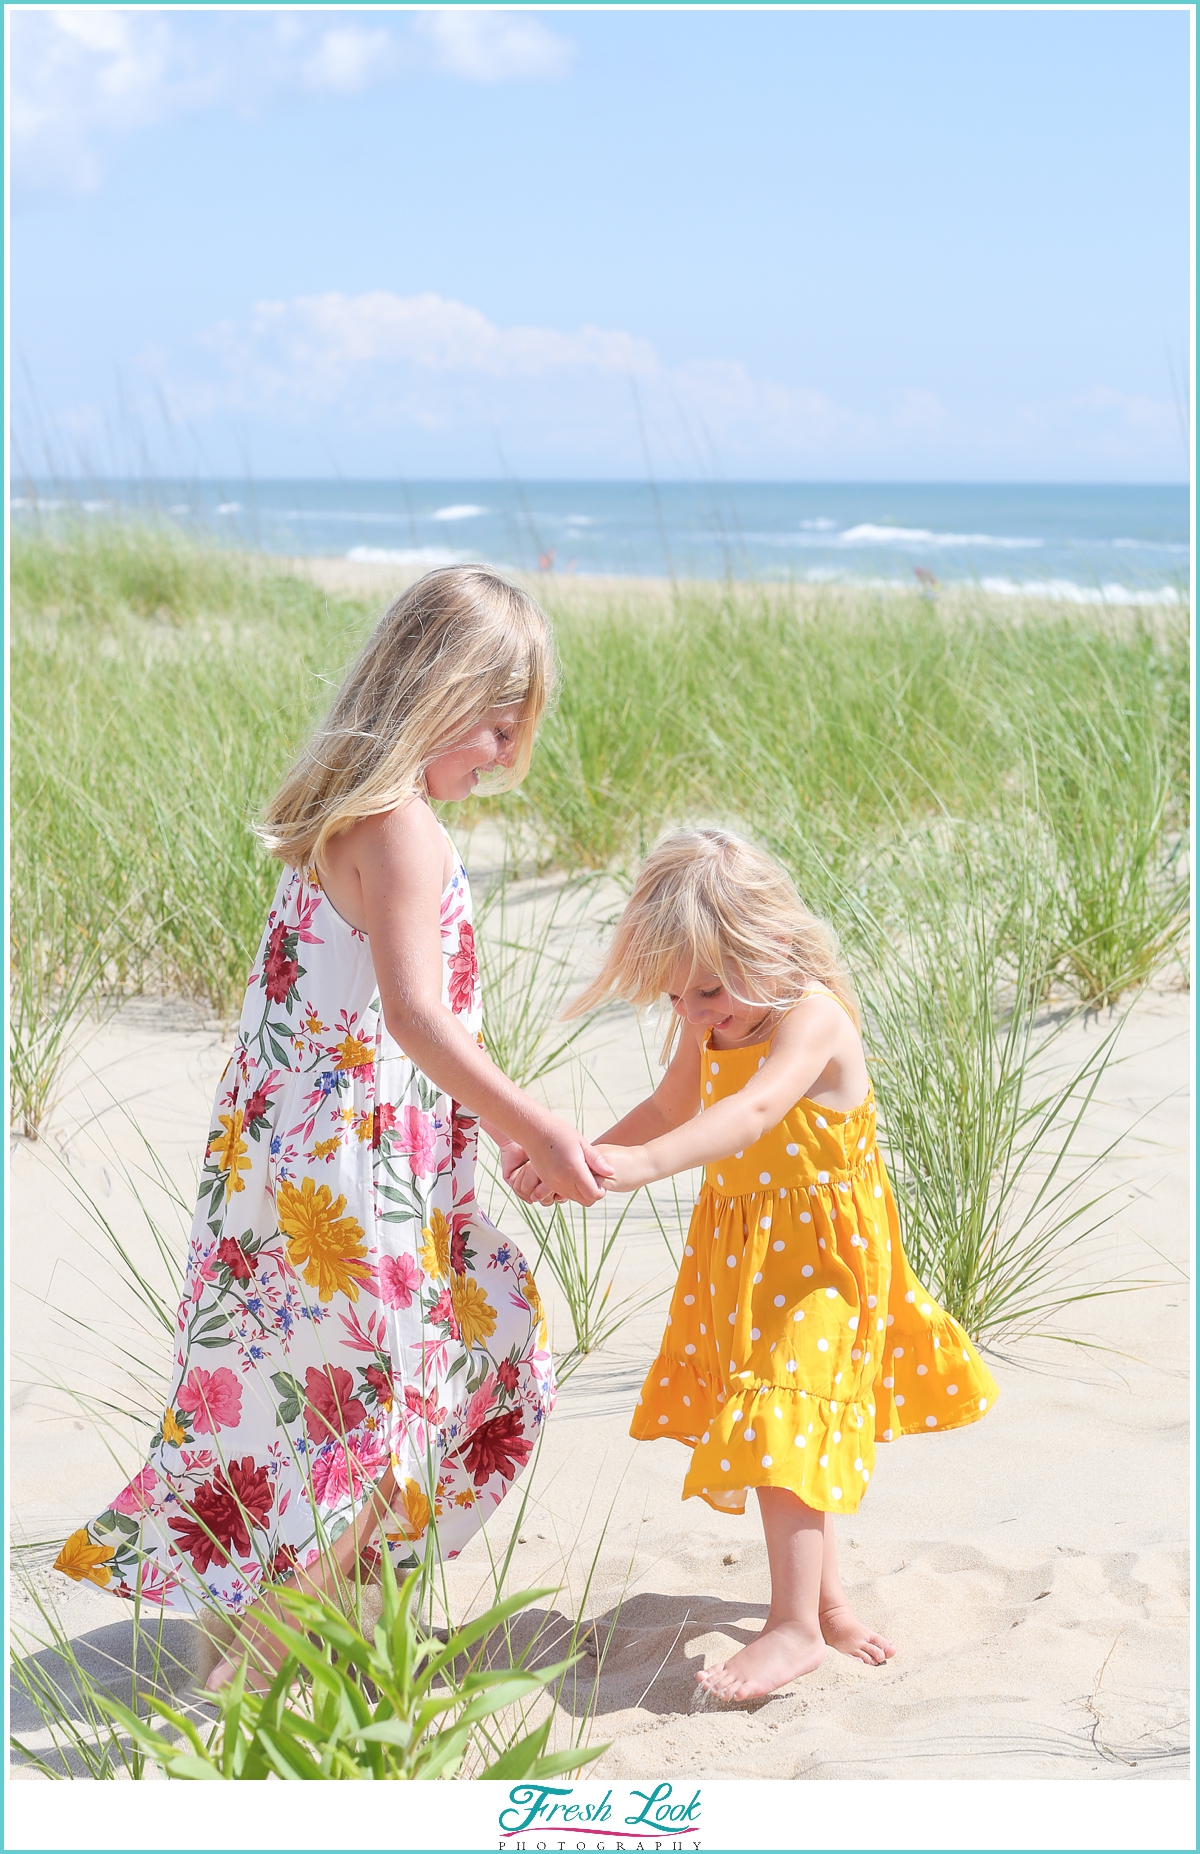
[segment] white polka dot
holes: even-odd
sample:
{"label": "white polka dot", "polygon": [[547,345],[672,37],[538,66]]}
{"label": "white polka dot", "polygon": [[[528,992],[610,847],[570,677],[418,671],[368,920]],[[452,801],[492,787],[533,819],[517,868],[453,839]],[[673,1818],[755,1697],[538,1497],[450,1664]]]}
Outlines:
{"label": "white polka dot", "polygon": [[734,1157],[740,1160],[744,1155],[744,1149],[735,1152]]}
{"label": "white polka dot", "polygon": [[[940,1347],[940,1341],[939,1337],[935,1335],[932,1340],[933,1349],[938,1350]],[[923,1311],[927,1311],[927,1309],[923,1309]]]}
{"label": "white polka dot", "polygon": [[822,1454],[819,1458],[819,1465],[823,1467],[828,1465],[828,1454]]}
{"label": "white polka dot", "polygon": [[882,1319],[878,1319],[876,1323],[876,1331],[884,1331],[884,1322]]}
{"label": "white polka dot", "polygon": [[665,1323],[669,1328],[672,1324],[672,1317],[668,1315]]}
{"label": "white polka dot", "polygon": [[715,1284],[710,1282],[710,1296],[715,1296]]}
{"label": "white polka dot", "polygon": [[694,1354],[696,1349],[693,1343],[685,1346],[685,1354],[690,1356]]}
{"label": "white polka dot", "polygon": [[825,1291],[827,1298],[832,1299],[837,1298],[837,1290],[833,1287],[828,1287]]}
{"label": "white polka dot", "polygon": [[848,1322],[848,1326],[851,1331],[857,1331],[858,1321],[857,1316],[851,1316]]}
{"label": "white polka dot", "polygon": [[800,1309],[794,1312],[793,1317],[794,1324],[802,1321],[805,1317],[804,1310]]}
{"label": "white polka dot", "polygon": [[796,1361],[792,1360],[787,1362],[786,1369],[790,1372],[794,1372],[797,1368]]}
{"label": "white polka dot", "polygon": [[894,1322],[894,1316],[890,1314],[887,1317],[887,1325],[890,1327]]}
{"label": "white polka dot", "polygon": [[817,1175],[817,1183],[826,1184],[829,1182],[829,1173],[826,1171],[819,1171]]}
{"label": "white polka dot", "polygon": [[770,1468],[773,1464],[773,1458],[768,1454],[764,1454],[762,1458],[762,1466],[765,1468]]}
{"label": "white polka dot", "polygon": [[866,1145],[866,1140],[865,1137],[858,1140],[858,1150],[861,1151],[865,1149]]}
{"label": "white polka dot", "polygon": [[894,1385],[894,1377],[890,1376],[887,1376],[882,1379],[885,1388],[891,1389]]}
{"label": "white polka dot", "polygon": [[856,1471],[861,1471],[863,1466],[862,1457],[855,1458],[854,1466]]}
{"label": "white polka dot", "polygon": [[883,1432],[883,1438],[885,1441],[889,1441],[893,1439],[893,1431],[889,1428]]}
{"label": "white polka dot", "polygon": [[911,1290],[905,1294],[905,1301],[910,1304],[914,1303],[915,1299],[915,1292]]}
{"label": "white polka dot", "polygon": [[902,1407],[905,1402],[904,1396],[896,1393],[895,1400],[896,1405]]}
{"label": "white polka dot", "polygon": [[783,1251],[785,1247],[783,1240],[777,1240],[772,1244],[773,1251],[777,1253]]}
{"label": "white polka dot", "polygon": [[739,1408],[730,1412],[730,1422],[736,1423],[742,1420],[743,1414],[743,1410]]}
{"label": "white polka dot", "polygon": [[695,1296],[689,1294],[684,1297],[684,1304],[690,1306],[694,1304]]}
{"label": "white polka dot", "polygon": [[901,1359],[904,1355],[904,1348],[900,1346],[896,1346],[894,1349],[894,1356]]}
{"label": "white polka dot", "polygon": [[807,1438],[803,1435],[797,1435],[794,1439],[794,1445],[803,1448],[807,1446]]}
{"label": "white polka dot", "polygon": [[922,1377],[927,1374],[927,1367],[923,1364],[919,1364],[917,1367],[917,1375]]}
{"label": "white polka dot", "polygon": [[722,1471],[728,1472],[730,1469],[730,1464],[728,1460],[722,1458],[720,1465]]}
{"label": "white polka dot", "polygon": [[756,1433],[753,1428],[747,1428],[744,1432],[744,1440],[751,1442],[755,1440]]}
{"label": "white polka dot", "polygon": [[883,1194],[882,1187],[876,1186],[874,1189],[874,1196],[879,1199]]}
{"label": "white polka dot", "polygon": [[710,1432],[706,1430],[701,1437],[701,1444],[707,1444],[710,1438]]}
{"label": "white polka dot", "polygon": [[726,1258],[726,1265],[731,1268],[737,1266],[737,1258],[733,1255],[731,1255]]}
{"label": "white polka dot", "polygon": [[873,1309],[877,1304],[877,1297],[873,1295],[869,1295],[867,1301],[868,1307]]}
{"label": "white polka dot", "polygon": [[685,1254],[689,1256],[695,1254],[691,1245],[685,1245]]}
{"label": "white polka dot", "polygon": [[[930,1303],[923,1303],[920,1310],[923,1315],[927,1317],[931,1315],[932,1309]],[[935,1347],[939,1341],[935,1339]]]}
{"label": "white polka dot", "polygon": [[713,1091],[712,1085],[711,1081],[706,1084],[706,1094],[711,1095]]}
{"label": "white polka dot", "polygon": [[954,1396],[958,1394],[958,1386],[955,1384],[950,1384],[946,1386],[946,1394],[949,1396]]}
{"label": "white polka dot", "polygon": [[699,1329],[702,1336],[706,1334],[706,1327],[702,1322]]}
{"label": "white polka dot", "polygon": [[758,1341],[762,1336],[759,1328],[755,1327],[751,1329],[751,1338],[754,1342]]}
{"label": "white polka dot", "polygon": [[762,1275],[760,1271],[754,1275],[753,1281],[754,1285],[760,1284],[762,1280]]}
{"label": "white polka dot", "polygon": [[785,1149],[788,1156],[794,1157],[798,1155],[799,1151],[799,1146],[794,1142],[789,1142]]}
{"label": "white polka dot", "polygon": [[736,1310],[728,1314],[728,1323],[732,1325],[735,1323],[735,1318]]}
{"label": "white polka dot", "polygon": [[839,1500],[842,1496],[842,1488],[834,1486],[830,1488],[831,1497]]}
{"label": "white polka dot", "polygon": [[666,1387],[669,1381],[667,1377],[663,1377],[660,1381],[660,1387]]}
{"label": "white polka dot", "polygon": [[759,1180],[760,1184],[767,1185],[772,1181],[769,1172],[762,1172],[759,1176]]}
{"label": "white polka dot", "polygon": [[818,1238],[818,1245],[819,1249],[824,1250],[826,1247],[826,1243],[824,1238]]}
{"label": "white polka dot", "polygon": [[838,1407],[837,1403],[831,1401],[829,1406],[831,1413],[836,1414]]}
{"label": "white polka dot", "polygon": [[834,1445],[839,1444],[842,1438],[840,1430],[835,1430],[832,1435],[832,1441]]}
{"label": "white polka dot", "polygon": [[785,1296],[781,1295],[776,1295],[773,1300],[773,1304],[777,1307],[783,1307],[785,1304]]}
{"label": "white polka dot", "polygon": [[765,1064],[766,1058],[760,1057],[757,1066],[760,1070]]}
{"label": "white polka dot", "polygon": [[782,1419],[783,1412],[779,1406],[775,1406],[773,1413],[777,1419]]}
{"label": "white polka dot", "polygon": [[717,1184],[723,1186],[724,1182],[723,1175],[719,1173],[717,1175]]}
{"label": "white polka dot", "polygon": [[659,1425],[666,1425],[668,1421],[667,1415],[661,1415],[658,1419]]}
{"label": "white polka dot", "polygon": [[817,1342],[817,1350],[824,1352],[828,1350],[828,1341],[823,1338],[819,1338]]}
{"label": "white polka dot", "polygon": [[931,1415],[925,1418],[926,1426],[933,1428],[937,1425],[937,1418]]}
{"label": "white polka dot", "polygon": [[979,1407],[981,1411],[987,1410],[988,1402],[986,1398],[981,1398],[979,1401]]}
{"label": "white polka dot", "polygon": [[643,1399],[640,1394],[637,1399],[637,1403],[639,1406],[643,1404]]}
{"label": "white polka dot", "polygon": [[859,1247],[859,1239],[857,1234],[852,1234],[850,1240],[852,1247]]}
{"label": "white polka dot", "polygon": [[801,1273],[803,1277],[811,1277],[814,1271],[812,1265],[806,1265],[808,1264],[802,1266]]}
{"label": "white polka dot", "polygon": [[760,1229],[767,1231],[771,1230],[772,1220],[770,1216],[763,1216],[760,1221]]}
{"label": "white polka dot", "polygon": [[852,1362],[858,1362],[862,1355],[860,1349],[856,1348],[852,1351]]}
{"label": "white polka dot", "polygon": [[823,1129],[828,1127],[828,1122],[825,1116],[821,1115],[816,1115],[815,1120],[816,1126]]}
{"label": "white polka dot", "polygon": [[719,1064],[715,1062],[710,1064],[711,1073],[715,1076],[719,1074]]}
{"label": "white polka dot", "polygon": [[779,1187],[779,1198],[782,1200],[787,1197],[787,1187]]}
{"label": "white polka dot", "polygon": [[811,1223],[811,1214],[806,1211],[800,1213],[799,1220],[802,1224],[806,1224]]}

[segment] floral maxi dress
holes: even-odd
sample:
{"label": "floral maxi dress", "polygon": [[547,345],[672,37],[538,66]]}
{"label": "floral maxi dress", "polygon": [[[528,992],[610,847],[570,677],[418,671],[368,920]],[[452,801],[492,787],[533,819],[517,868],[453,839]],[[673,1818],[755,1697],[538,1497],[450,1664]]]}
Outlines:
{"label": "floral maxi dress", "polygon": [[[68,1576],[185,1612],[213,1605],[235,1613],[247,1607],[261,1582],[310,1564],[347,1527],[390,1465],[401,1493],[399,1529],[386,1535],[398,1571],[415,1566],[423,1539],[444,1558],[455,1558],[526,1466],[555,1392],[539,1295],[522,1253],[481,1215],[475,1192],[478,1125],[408,1059],[385,1028],[368,939],[334,911],[312,870],[288,869],[281,879],[248,986],[233,1054],[218,1089],[192,1230],[170,1393],[146,1464],[103,1513],[69,1538],[56,1563]],[[482,1014],[468,880],[459,858],[441,901],[442,1001],[477,1036]]]}

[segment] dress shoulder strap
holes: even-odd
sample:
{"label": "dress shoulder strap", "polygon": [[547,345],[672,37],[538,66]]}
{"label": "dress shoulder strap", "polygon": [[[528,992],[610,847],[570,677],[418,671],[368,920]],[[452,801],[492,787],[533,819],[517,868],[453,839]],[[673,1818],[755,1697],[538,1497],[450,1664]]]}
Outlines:
{"label": "dress shoulder strap", "polygon": [[851,1019],[852,1024],[854,1020],[849,1005],[828,987],[818,982],[811,985],[802,992],[797,1002],[802,1002],[812,996],[826,996],[841,1007]]}

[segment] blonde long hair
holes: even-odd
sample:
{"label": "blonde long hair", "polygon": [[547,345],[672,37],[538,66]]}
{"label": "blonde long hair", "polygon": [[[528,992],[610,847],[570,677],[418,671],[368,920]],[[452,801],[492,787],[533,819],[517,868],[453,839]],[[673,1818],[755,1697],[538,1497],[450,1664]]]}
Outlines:
{"label": "blonde long hair", "polygon": [[[598,976],[567,1008],[563,1016],[578,1016],[616,996],[641,1009],[661,1001],[680,965],[711,970],[737,1002],[786,1012],[817,982],[836,995],[860,1025],[857,1002],[831,927],[806,909],[788,875],[776,861],[754,845],[724,829],[700,828],[665,835],[644,860]],[[673,1016],[661,1055],[666,1063],[680,1027],[680,1019]]]}
{"label": "blonde long hair", "polygon": [[293,865],[319,861],[327,838],[363,818],[389,811],[421,789],[423,769],[439,752],[451,749],[486,709],[521,704],[512,765],[489,779],[490,792],[512,788],[528,771],[537,727],[554,683],[555,665],[548,621],[533,597],[484,565],[465,565],[434,570],[412,585],[386,611],[347,674],[327,716],[294,761],[256,830],[269,853]]}

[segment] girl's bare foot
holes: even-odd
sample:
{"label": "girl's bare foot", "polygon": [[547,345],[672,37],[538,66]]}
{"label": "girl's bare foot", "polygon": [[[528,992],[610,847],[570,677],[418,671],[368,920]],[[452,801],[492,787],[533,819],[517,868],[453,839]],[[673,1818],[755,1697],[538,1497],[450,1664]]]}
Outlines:
{"label": "girl's bare foot", "polygon": [[797,1622],[781,1622],[767,1625],[756,1639],[724,1662],[714,1664],[697,1675],[698,1684],[721,1701],[739,1701],[766,1695],[817,1668],[824,1657],[825,1643],[820,1634]]}
{"label": "girl's bare foot", "polygon": [[846,1602],[823,1607],[820,1612],[820,1628],[825,1643],[842,1653],[871,1665],[881,1665],[895,1654],[895,1646],[884,1637],[868,1628],[854,1613]]}
{"label": "girl's bare foot", "polygon": [[244,1656],[248,1654],[246,1688],[254,1692],[267,1692],[286,1656],[286,1650],[282,1642],[260,1623],[247,1619],[245,1625],[239,1629],[229,1653],[215,1665],[205,1681],[205,1691],[218,1692],[233,1680]]}

